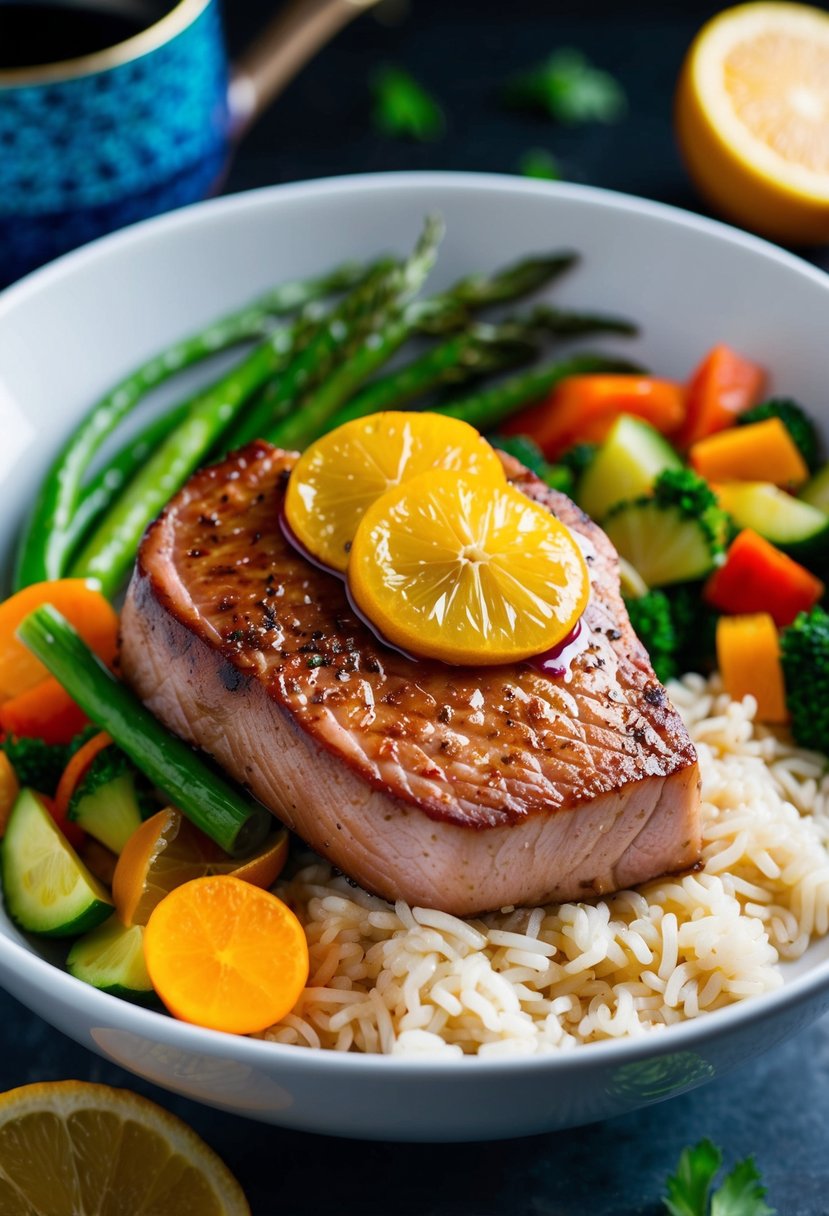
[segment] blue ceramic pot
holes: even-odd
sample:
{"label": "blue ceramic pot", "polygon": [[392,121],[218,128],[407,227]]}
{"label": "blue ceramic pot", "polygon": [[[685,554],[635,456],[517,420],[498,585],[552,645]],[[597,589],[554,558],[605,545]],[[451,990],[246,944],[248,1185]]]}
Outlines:
{"label": "blue ceramic pot", "polygon": [[183,0],[146,30],[112,48],[60,64],[0,72],[0,282],[10,282],[33,267],[77,245],[122,225],[204,197],[218,186],[227,159],[229,139],[228,74],[217,0]]}

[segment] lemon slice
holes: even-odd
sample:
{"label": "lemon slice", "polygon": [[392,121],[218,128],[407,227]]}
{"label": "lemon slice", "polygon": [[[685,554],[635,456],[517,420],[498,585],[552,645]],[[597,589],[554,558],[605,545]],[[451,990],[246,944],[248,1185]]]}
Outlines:
{"label": "lemon slice", "polygon": [[367,508],[389,489],[431,469],[456,470],[502,484],[506,483],[502,463],[490,445],[467,423],[432,413],[385,412],[348,422],[311,445],[298,460],[289,480],[285,504],[286,520],[300,543],[323,563],[343,572],[347,568],[351,543],[359,523]]}
{"label": "lemon slice", "polygon": [[251,1216],[242,1189],[218,1157],[186,1124],[150,1101],[132,1093],[102,1085],[67,1081],[32,1084],[0,1094],[0,1211],[35,1216],[159,1216]]}
{"label": "lemon slice", "polygon": [[565,639],[583,612],[589,596],[589,575],[580,548],[568,528],[509,484],[498,485],[435,470],[387,492],[367,510],[355,534],[348,571],[349,588],[357,606],[389,641],[413,653],[455,664],[490,665],[515,661],[543,652]]}
{"label": "lemon slice", "polygon": [[795,244],[829,240],[829,15],[815,8],[792,3],[749,3],[724,11],[702,28],[688,53],[679,82],[676,107],[677,136],[689,170],[699,189],[725,216],[772,237]]}

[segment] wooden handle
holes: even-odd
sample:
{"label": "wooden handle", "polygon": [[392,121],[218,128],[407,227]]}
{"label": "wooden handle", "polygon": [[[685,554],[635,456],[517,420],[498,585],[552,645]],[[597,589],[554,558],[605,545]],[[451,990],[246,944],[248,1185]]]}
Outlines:
{"label": "wooden handle", "polygon": [[234,65],[232,70],[229,97],[233,137],[240,137],[310,59],[350,21],[376,4],[379,0],[291,0],[273,19]]}

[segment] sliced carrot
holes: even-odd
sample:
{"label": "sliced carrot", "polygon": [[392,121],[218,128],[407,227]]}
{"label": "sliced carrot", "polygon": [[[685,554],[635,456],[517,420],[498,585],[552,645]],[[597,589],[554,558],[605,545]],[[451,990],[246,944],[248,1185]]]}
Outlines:
{"label": "sliced carrot", "polygon": [[144,822],[130,837],[119,856],[112,882],[113,896],[117,912],[125,925],[146,924],[153,910],[165,895],[178,886],[195,878],[216,874],[231,874],[256,886],[269,887],[276,881],[288,857],[288,832],[281,828],[267,840],[256,854],[244,861],[231,858],[203,833],[188,821],[176,807],[167,807]]}
{"label": "sliced carrot", "polygon": [[0,751],[0,839],[4,835],[10,814],[20,791],[20,786],[14,768],[5,752]]}
{"label": "sliced carrot", "polygon": [[747,695],[753,696],[757,702],[757,716],[761,721],[777,723],[785,722],[788,717],[778,631],[771,614],[757,613],[752,615],[722,616],[717,623],[716,644],[718,665],[726,691],[736,701]]}
{"label": "sliced carrot", "polygon": [[290,1012],[304,988],[310,967],[305,931],[293,912],[276,896],[227,874],[196,879],[174,889],[154,909],[145,931],[144,944],[147,968],[157,993],[172,1014],[184,1021],[231,1033],[248,1034],[264,1030]]}
{"label": "sliced carrot", "polygon": [[103,595],[83,579],[64,579],[35,584],[25,588],[0,604],[0,701],[17,696],[31,689],[47,677],[47,670],[16,637],[15,632],[22,621],[31,611],[45,603],[51,603],[74,625],[83,639],[108,666],[114,661],[117,649],[118,617],[111,605]]}
{"label": "sliced carrot", "polygon": [[112,738],[105,732],[99,732],[82,745],[70,758],[59,782],[55,795],[56,814],[68,817],[69,805],[75,790],[99,753],[112,744]]}
{"label": "sliced carrot", "polygon": [[0,731],[19,737],[38,737],[49,743],[69,743],[76,734],[88,724],[88,720],[81,710],[54,678],[49,677],[33,687],[0,704]]}
{"label": "sliced carrot", "polygon": [[751,529],[746,529],[738,534],[728,551],[725,563],[710,576],[704,592],[707,601],[724,612],[733,614],[768,613],[779,628],[792,623],[799,612],[811,609],[823,595],[824,584],[809,571]]}
{"label": "sliced carrot", "polygon": [[678,447],[686,448],[704,438],[732,426],[739,415],[760,400],[766,381],[765,371],[757,364],[743,357],[725,344],[719,344],[709,352],[691,376],[687,388],[685,421],[674,437]]}
{"label": "sliced carrot", "polygon": [[781,487],[796,487],[808,480],[809,470],[788,429],[779,418],[770,418],[763,421],[722,431],[699,441],[691,446],[688,454],[691,465],[705,479],[711,481],[759,481],[772,483]]}
{"label": "sliced carrot", "polygon": [[643,419],[663,433],[675,431],[682,423],[685,412],[683,387],[671,381],[630,374],[598,374],[568,377],[542,402],[521,412],[502,427],[503,434],[528,434],[539,446],[548,460],[553,460],[576,442],[602,442],[620,414],[629,414]]}

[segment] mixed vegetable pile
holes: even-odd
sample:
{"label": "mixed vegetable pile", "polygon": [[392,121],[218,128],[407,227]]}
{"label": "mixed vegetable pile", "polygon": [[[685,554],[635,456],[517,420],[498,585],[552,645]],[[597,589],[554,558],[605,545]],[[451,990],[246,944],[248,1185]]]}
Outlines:
{"label": "mixed vegetable pile", "polygon": [[829,562],[829,465],[823,464],[816,425],[798,403],[784,398],[763,399],[764,370],[722,344],[710,351],[685,386],[645,376],[599,374],[570,376],[543,403],[514,417],[495,444],[513,453],[556,489],[566,492],[607,531],[622,560],[623,588],[630,618],[663,682],[687,671],[720,670],[727,691],[734,697],[754,696],[761,721],[790,724],[798,744],[829,753],[829,616],[822,605]]}
{"label": "mixed vegetable pile", "polygon": [[[476,486],[503,497],[513,493],[481,431],[600,521],[620,553],[627,609],[661,679],[719,666],[729,693],[756,697],[761,719],[790,723],[799,743],[829,751],[829,616],[821,606],[829,560],[829,466],[822,466],[816,429],[796,402],[763,399],[764,372],[723,345],[712,350],[686,386],[650,375],[615,354],[573,353],[537,362],[545,344],[588,334],[632,334],[635,328],[624,319],[537,305],[503,316],[515,301],[549,285],[576,262],[571,252],[532,257],[491,275],[471,275],[431,298],[417,295],[435,260],[441,225],[431,220],[409,259],[387,257],[277,288],[245,308],[161,353],[108,392],[77,427],[47,475],[20,543],[13,595],[0,606],[0,823],[4,896],[9,913],[25,931],[72,940],[66,963],[73,974],[102,989],[145,998],[155,993],[176,1016],[232,1032],[259,1031],[291,1010],[309,967],[304,932],[289,909],[268,892],[286,861],[288,838],[263,808],[157,721],[116,677],[118,615],[110,603],[131,568],[142,531],[199,465],[257,437],[307,451],[297,469],[317,497],[310,515],[292,507],[287,516],[298,543],[347,576],[367,613],[381,616],[389,588],[349,557],[362,527],[385,527],[400,495],[449,495],[452,518],[468,514]],[[247,343],[248,348],[218,380],[191,394],[117,448],[117,429],[157,386],[220,352]],[[428,457],[402,475],[383,473],[353,520],[339,508],[336,469],[394,462],[415,433]],[[581,600],[575,595],[558,623],[545,622],[544,645],[568,628]],[[405,564],[420,534],[394,541]],[[422,648],[426,634],[416,621],[409,632]],[[475,661],[498,661],[492,642]],[[552,545],[550,516],[538,545]],[[315,550],[325,537],[336,542],[330,553]],[[333,527],[322,526],[326,493]]]}

